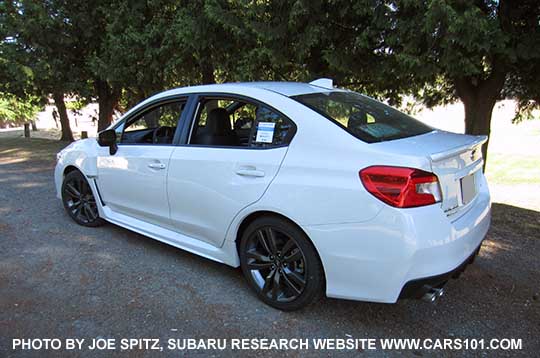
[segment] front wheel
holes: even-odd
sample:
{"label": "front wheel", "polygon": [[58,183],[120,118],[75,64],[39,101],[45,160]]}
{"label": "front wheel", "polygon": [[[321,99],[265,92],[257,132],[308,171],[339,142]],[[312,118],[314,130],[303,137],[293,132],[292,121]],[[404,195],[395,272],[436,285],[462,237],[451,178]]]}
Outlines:
{"label": "front wheel", "polygon": [[84,226],[94,227],[102,225],[105,222],[99,216],[96,200],[86,179],[80,171],[74,170],[65,176],[62,186],[62,200],[65,209],[72,219],[77,223]]}
{"label": "front wheel", "polygon": [[240,246],[240,258],[242,270],[248,282],[262,301],[275,308],[288,311],[299,309],[314,301],[322,292],[324,285],[323,269],[315,249],[303,231],[293,224],[278,217],[263,217],[256,220],[247,227],[241,239]]}

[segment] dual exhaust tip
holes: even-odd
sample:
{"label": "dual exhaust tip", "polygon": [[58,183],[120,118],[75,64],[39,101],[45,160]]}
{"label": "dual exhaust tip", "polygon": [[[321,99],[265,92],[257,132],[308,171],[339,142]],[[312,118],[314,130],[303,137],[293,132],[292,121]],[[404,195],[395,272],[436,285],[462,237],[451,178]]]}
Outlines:
{"label": "dual exhaust tip", "polygon": [[427,292],[420,298],[423,300],[427,302],[434,303],[441,297],[443,296],[445,292],[443,287],[438,288],[434,287],[427,287]]}

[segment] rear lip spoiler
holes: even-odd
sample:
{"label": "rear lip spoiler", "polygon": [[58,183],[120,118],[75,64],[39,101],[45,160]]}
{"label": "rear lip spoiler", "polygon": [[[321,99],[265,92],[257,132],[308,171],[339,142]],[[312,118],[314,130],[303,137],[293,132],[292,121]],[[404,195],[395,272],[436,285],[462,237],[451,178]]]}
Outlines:
{"label": "rear lip spoiler", "polygon": [[488,140],[488,136],[484,135],[479,136],[475,136],[475,140],[467,144],[442,152],[432,154],[430,157],[433,161],[437,161],[445,159],[467,151],[475,147],[480,146]]}

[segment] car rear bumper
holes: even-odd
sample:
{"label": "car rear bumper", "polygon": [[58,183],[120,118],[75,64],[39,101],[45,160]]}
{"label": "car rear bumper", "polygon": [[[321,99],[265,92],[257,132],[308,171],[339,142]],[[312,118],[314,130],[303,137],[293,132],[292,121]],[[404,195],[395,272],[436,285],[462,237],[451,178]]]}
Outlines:
{"label": "car rear bumper", "polygon": [[327,296],[332,297],[357,300],[390,303],[396,302],[409,282],[452,273],[476,253],[489,228],[491,217],[491,206],[489,192],[484,181],[478,195],[465,214],[452,222],[437,205],[406,209],[397,209],[386,205],[375,218],[367,222],[330,225],[316,225],[303,227],[319,252],[324,267],[326,278]]}
{"label": "car rear bumper", "polygon": [[442,288],[451,278],[457,279],[466,268],[468,265],[473,263],[480,249],[481,244],[465,261],[453,270],[445,273],[433,276],[411,280],[404,285],[399,296],[399,299],[412,298],[421,298],[433,288]]}

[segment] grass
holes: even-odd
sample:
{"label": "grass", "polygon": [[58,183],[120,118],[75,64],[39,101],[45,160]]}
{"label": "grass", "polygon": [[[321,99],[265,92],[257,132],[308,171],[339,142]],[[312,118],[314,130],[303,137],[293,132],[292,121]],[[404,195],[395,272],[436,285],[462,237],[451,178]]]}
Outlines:
{"label": "grass", "polygon": [[486,173],[489,183],[510,185],[521,184],[536,184],[540,185],[540,152],[536,155],[502,154],[504,153],[489,153],[487,162]]}
{"label": "grass", "polygon": [[68,144],[67,142],[55,141],[45,139],[33,138],[29,139],[23,138],[0,138],[0,164],[4,164],[21,162],[29,160],[55,160],[57,153]]}
{"label": "grass", "polygon": [[531,192],[530,194],[540,196],[540,120],[532,120],[517,124],[513,124],[499,121],[492,133],[488,149],[488,153],[486,171],[487,177],[490,184],[499,184],[509,186],[530,186],[533,191],[536,186],[536,193]]}

